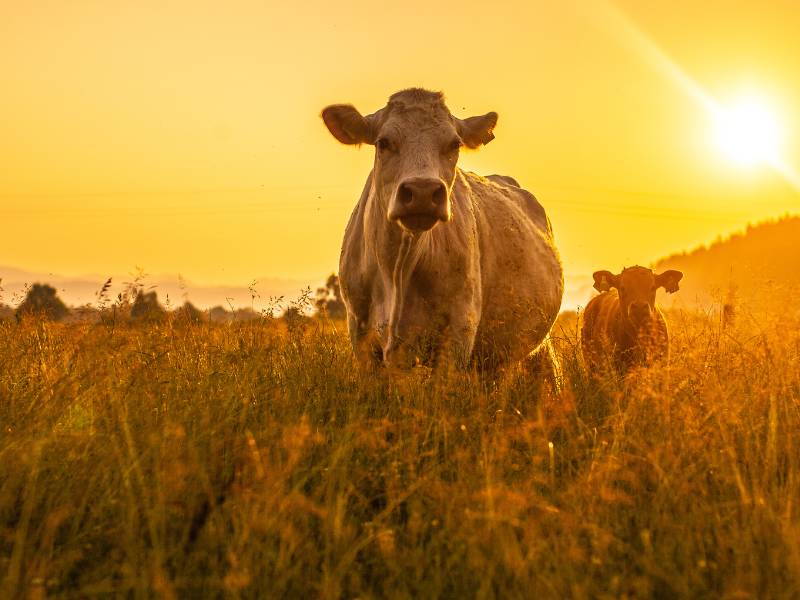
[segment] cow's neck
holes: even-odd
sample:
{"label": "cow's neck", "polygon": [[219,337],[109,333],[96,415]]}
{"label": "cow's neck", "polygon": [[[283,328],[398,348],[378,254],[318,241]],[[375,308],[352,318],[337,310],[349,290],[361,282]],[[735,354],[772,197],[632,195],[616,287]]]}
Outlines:
{"label": "cow's neck", "polygon": [[399,328],[406,300],[406,296],[412,273],[418,259],[417,252],[420,243],[409,233],[402,233],[398,250],[392,272],[392,282],[390,290],[391,300],[389,315],[389,343],[387,347],[391,348],[400,340],[401,336]]}
{"label": "cow's neck", "polygon": [[390,348],[393,340],[398,341],[398,332],[412,277],[421,262],[432,259],[435,252],[445,244],[447,235],[446,226],[438,225],[431,230],[417,234],[411,234],[387,219],[388,199],[381,196],[373,185],[366,207],[364,227],[366,256],[376,257],[390,305],[387,325],[390,336]]}
{"label": "cow's neck", "polygon": [[[394,282],[402,274],[402,280],[407,280],[421,258],[432,250],[432,243],[435,238],[442,235],[442,226],[437,226],[429,231],[418,234],[411,234],[403,230],[398,224],[391,222],[387,219],[388,205],[388,198],[382,198],[374,183],[366,205],[364,226],[366,255],[377,257],[380,269],[385,277],[389,277]],[[398,261],[402,264],[398,271]]]}

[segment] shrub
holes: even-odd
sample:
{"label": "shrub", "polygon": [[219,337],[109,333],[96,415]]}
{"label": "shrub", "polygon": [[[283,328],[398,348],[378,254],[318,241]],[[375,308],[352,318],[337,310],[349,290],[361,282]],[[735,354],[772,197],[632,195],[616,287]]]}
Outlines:
{"label": "shrub", "polygon": [[136,296],[130,311],[130,318],[134,321],[156,321],[162,319],[166,313],[163,307],[159,304],[156,291],[146,292],[139,290]]}
{"label": "shrub", "polygon": [[17,319],[19,320],[26,315],[37,315],[50,320],[59,321],[63,319],[69,314],[69,310],[63,302],[58,298],[56,289],[49,285],[45,284],[35,283],[30,289],[26,297],[16,310]]}

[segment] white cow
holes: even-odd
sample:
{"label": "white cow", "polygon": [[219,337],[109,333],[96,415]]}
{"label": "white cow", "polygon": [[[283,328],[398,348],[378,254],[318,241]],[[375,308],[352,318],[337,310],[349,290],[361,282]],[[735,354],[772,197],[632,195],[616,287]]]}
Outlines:
{"label": "white cow", "polygon": [[548,334],[559,311],[563,292],[563,274],[548,218],[539,202],[512,178],[495,175],[484,178],[456,167],[461,147],[476,148],[491,141],[498,116],[493,112],[461,120],[450,114],[441,93],[409,88],[391,96],[385,108],[364,117],[352,105],[333,105],[323,109],[322,118],[335,138],[345,144],[375,145],[374,165],[346,229],[340,260],[341,293],[348,313],[348,327],[355,353],[362,364],[382,362],[389,366],[408,367],[418,360],[430,364],[453,361],[462,368],[472,364],[481,369],[494,369],[538,351],[538,355],[551,360]]}

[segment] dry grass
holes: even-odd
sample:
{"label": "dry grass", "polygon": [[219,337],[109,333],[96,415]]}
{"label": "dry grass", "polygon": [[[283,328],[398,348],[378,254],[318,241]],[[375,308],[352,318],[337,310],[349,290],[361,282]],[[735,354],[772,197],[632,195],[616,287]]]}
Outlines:
{"label": "dry grass", "polygon": [[567,382],[561,395],[540,394],[524,374],[510,374],[498,385],[465,373],[435,379],[418,369],[402,382],[357,375],[345,336],[329,323],[285,331],[268,322],[225,325],[165,323],[142,327],[28,322],[0,325],[0,597],[254,597],[495,597],[586,598],[655,597],[798,598],[800,592],[800,334],[797,322],[741,323],[738,330],[722,331],[715,318],[679,313],[670,315],[674,355],[671,367],[593,383],[576,358],[575,319],[563,318],[557,339]]}

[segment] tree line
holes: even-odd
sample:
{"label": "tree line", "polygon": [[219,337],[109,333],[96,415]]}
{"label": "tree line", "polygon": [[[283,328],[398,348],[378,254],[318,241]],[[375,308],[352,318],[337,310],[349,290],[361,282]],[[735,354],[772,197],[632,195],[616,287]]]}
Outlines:
{"label": "tree line", "polygon": [[[115,302],[110,302],[107,293],[111,283],[109,278],[98,293],[97,307],[90,305],[71,309],[62,301],[54,287],[45,283],[36,283],[29,287],[23,300],[16,308],[0,303],[0,319],[15,318],[19,320],[32,316],[53,321],[78,320],[100,320],[103,315],[110,312],[114,317],[137,322],[158,322],[170,314],[175,318],[189,322],[209,321],[214,322],[247,321],[265,316],[251,308],[225,308],[219,305],[204,312],[187,300],[179,307],[170,311],[160,303],[156,290],[145,291],[142,287],[134,286],[119,294]],[[316,310],[316,316],[337,319],[345,319],[346,312],[340,293],[338,276],[332,273],[327,279],[324,286],[319,287],[310,305]],[[283,316],[288,319],[304,318],[305,314],[303,303],[292,303],[286,310]]]}

